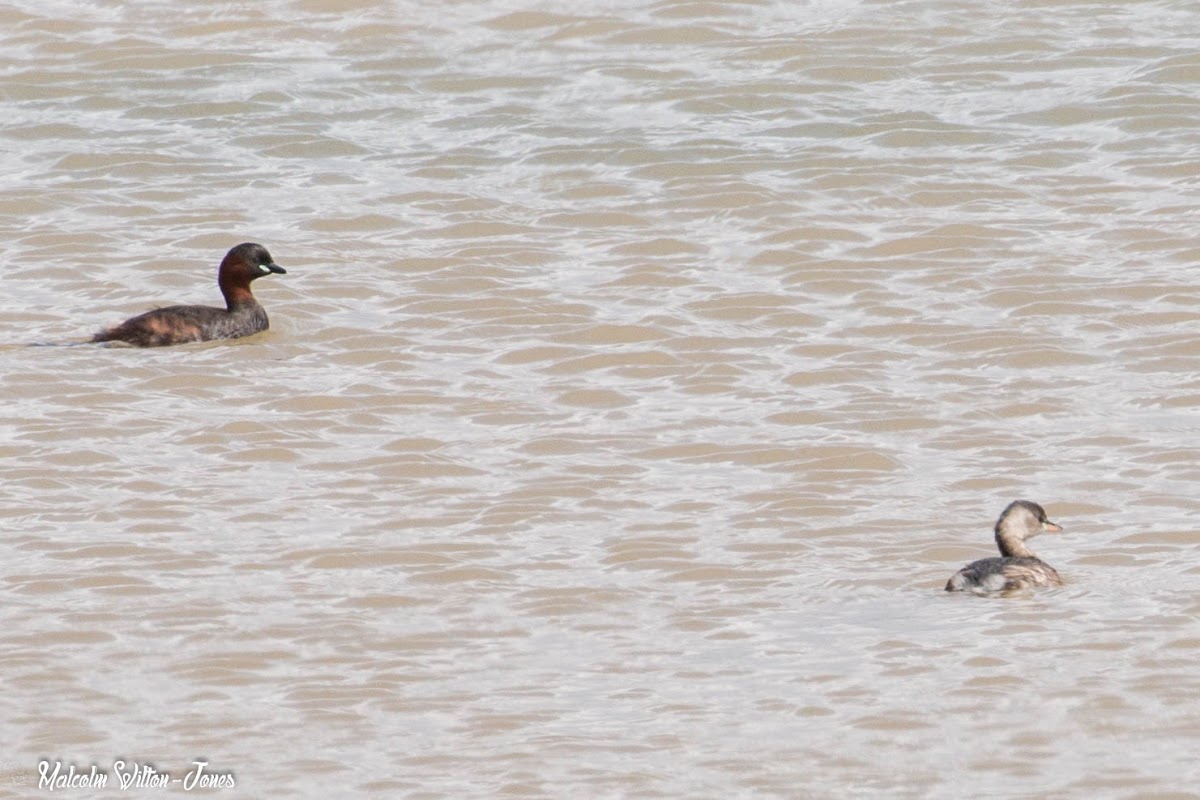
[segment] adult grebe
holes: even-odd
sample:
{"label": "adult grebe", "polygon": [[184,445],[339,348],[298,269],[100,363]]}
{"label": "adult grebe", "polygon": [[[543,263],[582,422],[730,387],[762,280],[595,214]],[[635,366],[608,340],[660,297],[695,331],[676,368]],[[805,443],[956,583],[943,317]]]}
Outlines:
{"label": "adult grebe", "polygon": [[1045,511],[1039,504],[1018,499],[1004,509],[995,526],[995,537],[1001,556],[978,560],[968,565],[951,577],[945,587],[946,591],[968,591],[978,594],[996,593],[1030,587],[1062,585],[1062,580],[1055,570],[1036,556],[1025,544],[1026,540],[1043,532],[1056,533],[1062,531],[1062,527],[1048,519]]}
{"label": "adult grebe", "polygon": [[123,342],[142,347],[174,345],[191,342],[238,338],[267,330],[269,326],[267,314],[251,293],[250,282],[269,274],[286,274],[285,270],[274,263],[268,251],[261,244],[245,243],[231,249],[220,264],[218,278],[219,288],[226,301],[226,308],[196,305],[178,305],[149,311],[98,333],[92,338],[92,342]]}

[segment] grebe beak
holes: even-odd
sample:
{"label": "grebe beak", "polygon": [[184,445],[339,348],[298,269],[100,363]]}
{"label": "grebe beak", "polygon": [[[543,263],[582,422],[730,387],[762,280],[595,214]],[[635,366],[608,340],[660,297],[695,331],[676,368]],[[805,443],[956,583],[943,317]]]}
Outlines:
{"label": "grebe beak", "polygon": [[1063,528],[1059,525],[1048,520],[1047,520],[1042,523],[1042,527],[1045,532],[1054,533],[1062,532]]}
{"label": "grebe beak", "polygon": [[287,274],[285,269],[273,263],[263,264],[262,266],[272,273],[281,274]]}

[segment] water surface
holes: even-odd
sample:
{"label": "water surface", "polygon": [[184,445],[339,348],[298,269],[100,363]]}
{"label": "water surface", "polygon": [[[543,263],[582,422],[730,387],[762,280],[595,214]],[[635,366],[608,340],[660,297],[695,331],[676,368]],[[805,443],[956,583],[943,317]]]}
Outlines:
{"label": "water surface", "polygon": [[[15,3],[0,12],[0,218],[6,259],[0,282],[1,675],[0,796],[29,797],[42,759],[110,771],[118,758],[181,775],[198,759],[237,778],[220,796],[509,797],[1187,797],[1198,784],[1200,605],[1196,550],[1200,360],[1194,212],[1200,187],[1200,9],[1175,3],[605,2],[582,7],[492,0],[440,3]],[[240,241],[262,241],[288,273],[255,284],[273,329],[253,339],[156,350],[26,345],[80,341],[102,326],[161,303],[218,301],[213,275],[222,253]],[[1033,544],[1068,580],[1063,589],[997,600],[945,595],[940,587],[964,562],[993,554],[991,523],[1015,497],[1040,501],[1067,532]]]}

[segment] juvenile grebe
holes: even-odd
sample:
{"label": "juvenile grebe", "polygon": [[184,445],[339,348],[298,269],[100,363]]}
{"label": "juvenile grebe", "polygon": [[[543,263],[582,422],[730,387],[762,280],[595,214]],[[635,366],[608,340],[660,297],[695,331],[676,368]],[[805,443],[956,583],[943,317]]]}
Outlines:
{"label": "juvenile grebe", "polygon": [[267,330],[269,326],[267,314],[251,293],[250,282],[269,273],[286,274],[285,270],[274,263],[266,248],[259,244],[243,243],[231,249],[219,265],[218,284],[226,303],[226,308],[196,305],[182,305],[160,308],[129,319],[94,335],[92,342],[120,341],[142,347],[172,345],[190,342],[237,338]]}
{"label": "juvenile grebe", "polygon": [[1045,510],[1038,504],[1023,500],[1016,500],[1003,510],[995,526],[995,537],[1001,556],[978,560],[966,566],[953,576],[946,585],[946,591],[968,591],[978,594],[996,593],[1029,587],[1062,585],[1062,580],[1055,570],[1036,556],[1025,544],[1026,540],[1043,532],[1055,533],[1063,531],[1060,525],[1048,520]]}

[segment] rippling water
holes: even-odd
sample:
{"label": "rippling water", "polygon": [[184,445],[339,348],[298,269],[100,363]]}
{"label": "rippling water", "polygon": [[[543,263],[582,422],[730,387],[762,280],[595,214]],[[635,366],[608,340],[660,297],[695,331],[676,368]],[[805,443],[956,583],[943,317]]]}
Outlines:
{"label": "rippling water", "polygon": [[[1200,367],[1195,209],[1200,193],[1200,6],[1174,3],[735,2],[439,3],[11,3],[0,11],[0,218],[6,262],[0,278],[0,519],[3,523],[0,797],[30,795],[40,760],[111,771],[118,758],[181,775],[198,759],[237,778],[225,796],[516,797],[1191,797],[1200,781],[1197,714]],[[217,302],[214,266],[230,245],[260,240],[289,272],[255,284],[273,329],[253,339],[158,350],[26,345],[71,342],[160,302]],[[1033,543],[1069,582],[1063,589],[1000,600],[946,595],[940,587],[963,562],[993,554],[990,525],[1015,497],[1041,501],[1067,533]]]}

